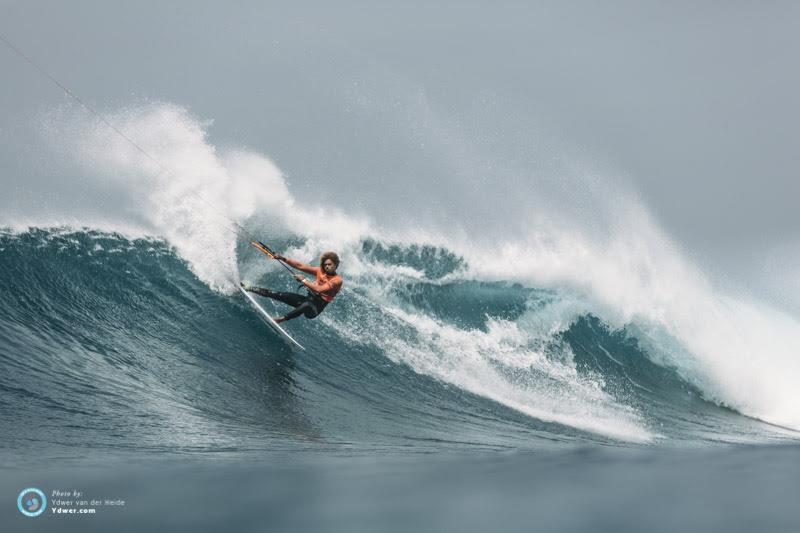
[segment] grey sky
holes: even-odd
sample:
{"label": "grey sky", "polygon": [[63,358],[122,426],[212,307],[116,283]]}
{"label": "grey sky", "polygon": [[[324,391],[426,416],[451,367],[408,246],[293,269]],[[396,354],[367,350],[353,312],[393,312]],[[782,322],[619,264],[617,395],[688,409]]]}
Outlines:
{"label": "grey sky", "polygon": [[[761,254],[780,253],[768,263],[787,266],[788,279],[800,272],[789,260],[800,240],[798,159],[800,95],[800,4],[793,2],[482,2],[332,2],[286,5],[257,2],[4,2],[0,2],[0,31],[81,96],[101,109],[113,109],[143,99],[163,100],[186,106],[200,118],[215,119],[210,134],[215,144],[250,147],[272,158],[289,177],[291,190],[303,197],[327,190],[337,205],[377,216],[403,216],[410,201],[431,221],[483,200],[488,214],[499,205],[510,212],[527,209],[526,195],[514,194],[535,178],[540,187],[558,189],[563,170],[558,160],[574,155],[603,175],[634,187],[668,233],[704,265],[747,280],[764,276]],[[0,198],[0,209],[35,198],[58,176],[30,163],[37,158],[33,133],[25,126],[38,112],[65,103],[62,94],[30,67],[0,46],[0,142],[0,180],[18,193]],[[17,187],[25,174],[28,188]]]}

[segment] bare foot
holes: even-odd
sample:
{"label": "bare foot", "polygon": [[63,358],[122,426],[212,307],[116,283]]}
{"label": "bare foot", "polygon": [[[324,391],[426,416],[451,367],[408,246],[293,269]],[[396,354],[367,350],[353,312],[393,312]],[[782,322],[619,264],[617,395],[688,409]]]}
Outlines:
{"label": "bare foot", "polygon": [[279,324],[285,321],[286,319],[286,318],[282,316],[277,316],[279,317],[274,317],[274,321]]}

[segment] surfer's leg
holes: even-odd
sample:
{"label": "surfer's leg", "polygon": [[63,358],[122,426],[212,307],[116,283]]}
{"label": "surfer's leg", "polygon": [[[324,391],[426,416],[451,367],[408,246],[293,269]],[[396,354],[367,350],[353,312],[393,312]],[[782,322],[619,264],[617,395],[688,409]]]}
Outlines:
{"label": "surfer's leg", "polygon": [[314,318],[318,313],[316,307],[306,298],[303,303],[282,317],[279,317],[275,319],[278,323],[296,318],[303,315],[307,318]]}
{"label": "surfer's leg", "polygon": [[289,305],[293,307],[297,307],[306,301],[307,297],[294,293],[273,291],[268,289],[256,287],[248,287],[247,291],[263,296],[268,297]]}

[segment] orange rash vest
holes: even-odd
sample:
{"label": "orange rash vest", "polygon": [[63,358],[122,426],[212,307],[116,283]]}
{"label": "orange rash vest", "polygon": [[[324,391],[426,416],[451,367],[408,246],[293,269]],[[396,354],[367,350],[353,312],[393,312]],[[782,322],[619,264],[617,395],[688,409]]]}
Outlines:
{"label": "orange rash vest", "polygon": [[307,283],[306,286],[318,293],[323,300],[330,303],[339,292],[343,284],[343,280],[339,275],[329,276],[323,273],[321,268],[317,267],[312,267],[315,271],[316,283]]}
{"label": "orange rash vest", "polygon": [[339,275],[329,276],[325,274],[320,267],[314,267],[288,258],[284,261],[291,266],[309,274],[315,275],[315,283],[311,283],[307,282],[305,285],[314,292],[318,293],[323,300],[330,303],[339,292],[343,284],[343,280]]}

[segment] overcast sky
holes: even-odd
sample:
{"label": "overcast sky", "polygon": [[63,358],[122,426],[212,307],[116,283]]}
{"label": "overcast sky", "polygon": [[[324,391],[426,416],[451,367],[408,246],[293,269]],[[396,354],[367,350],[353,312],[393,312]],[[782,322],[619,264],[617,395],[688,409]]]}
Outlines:
{"label": "overcast sky", "polygon": [[[215,120],[209,134],[216,145],[249,147],[271,158],[289,177],[289,186],[298,196],[312,196],[325,186],[327,198],[344,208],[389,216],[416,202],[433,211],[457,188],[465,205],[485,198],[523,209],[525,200],[510,193],[533,176],[564,171],[551,160],[575,157],[593,170],[638,192],[661,226],[700,263],[770,287],[769,278],[781,278],[771,291],[800,290],[797,246],[800,241],[798,158],[800,151],[800,3],[796,2],[352,2],[295,3],[217,2],[0,1],[0,31],[61,81],[99,109],[112,110],[143,100],[165,100],[188,108],[200,118]],[[3,194],[0,210],[26,200],[19,181],[41,184],[27,191],[29,201],[59,176],[30,163],[38,157],[31,121],[41,112],[64,104],[66,98],[43,77],[6,48],[0,46],[0,183],[18,194]]]}

